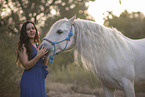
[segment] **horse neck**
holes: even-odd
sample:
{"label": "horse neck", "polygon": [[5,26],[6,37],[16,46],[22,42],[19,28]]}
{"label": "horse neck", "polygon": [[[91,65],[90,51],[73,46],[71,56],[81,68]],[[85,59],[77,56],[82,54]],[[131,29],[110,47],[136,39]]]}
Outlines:
{"label": "horse neck", "polygon": [[[97,33],[102,31],[100,30],[102,29],[99,25],[90,23],[87,23],[83,21],[84,22],[76,22],[75,25],[75,29],[76,35],[75,44],[77,44],[76,50],[75,51],[75,55],[74,55],[77,60],[80,53],[81,56],[80,57],[82,62],[86,68],[92,69],[94,68],[93,64],[97,64],[99,65],[99,63],[104,61],[104,57],[108,52],[108,50],[104,50],[104,49],[108,49],[106,43],[105,45],[105,41],[107,40],[103,39],[103,32],[101,33]],[[97,63],[96,63],[96,59],[98,60]],[[99,67],[98,66],[96,67],[95,68]]]}
{"label": "horse neck", "polygon": [[75,44],[78,44],[78,47],[76,48],[83,48],[79,50],[86,49],[88,52],[88,50],[90,51],[94,50],[99,52],[103,51],[104,53],[104,49],[108,49],[108,45],[110,45],[107,39],[106,38],[106,33],[102,27],[102,26],[96,24],[91,22],[81,21],[79,21],[75,23],[75,33],[76,35],[75,40]]}
{"label": "horse neck", "polygon": [[[76,21],[75,24],[76,39],[75,44],[78,44],[76,48],[76,52],[77,52],[75,56],[77,60],[78,54],[82,55],[81,56],[81,60],[83,64],[84,63],[86,67],[90,68],[94,68],[95,67],[100,69],[101,70],[103,64],[106,65],[108,61],[108,58],[110,58],[114,59],[118,64],[119,58],[123,58],[125,53],[127,53],[128,49],[126,40],[123,37],[116,34],[115,30],[108,29],[102,26],[98,25],[94,23],[88,22],[90,23],[83,21]],[[118,56],[118,53],[122,54]],[[126,48],[126,52],[125,50]]]}

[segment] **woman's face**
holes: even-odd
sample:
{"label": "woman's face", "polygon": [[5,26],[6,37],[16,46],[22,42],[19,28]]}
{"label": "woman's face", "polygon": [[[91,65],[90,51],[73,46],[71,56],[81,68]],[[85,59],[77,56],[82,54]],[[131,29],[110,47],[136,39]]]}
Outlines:
{"label": "woman's face", "polygon": [[26,32],[28,36],[30,39],[34,39],[36,34],[36,30],[33,24],[32,23],[28,23],[26,27]]}

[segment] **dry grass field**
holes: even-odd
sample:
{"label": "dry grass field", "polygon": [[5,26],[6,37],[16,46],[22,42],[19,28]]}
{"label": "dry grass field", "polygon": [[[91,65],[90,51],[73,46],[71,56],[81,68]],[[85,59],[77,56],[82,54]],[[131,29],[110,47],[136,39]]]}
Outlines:
{"label": "dry grass field", "polygon": [[[48,97],[104,97],[104,94],[100,80],[98,79],[96,75],[92,74],[92,73],[87,71],[83,68],[79,66],[77,66],[73,64],[70,65],[69,64],[67,68],[62,68],[61,70],[57,70],[52,72],[51,71],[50,69],[50,73],[46,79],[46,85],[47,93]],[[141,88],[143,89],[136,89],[136,97],[145,97],[145,88]],[[116,96],[117,97],[125,97],[125,96],[124,92],[120,90],[116,90],[115,94]]]}
{"label": "dry grass field", "polygon": [[[46,86],[47,90],[47,97],[105,97],[104,94],[103,90],[102,88],[98,88],[92,89],[85,86],[83,87],[77,87],[76,85],[70,84],[55,83],[53,82],[47,82]],[[123,91],[119,90],[117,90],[115,94],[115,97],[125,97],[125,95]],[[145,91],[143,94],[143,91],[139,90],[141,91],[137,91],[136,93],[136,97],[145,97]]]}
{"label": "dry grass field", "polygon": [[[66,69],[65,67],[60,69],[55,70],[50,68],[48,68],[50,73],[48,75],[46,79],[46,85],[47,97],[104,97],[104,94],[101,83],[97,77],[96,75],[92,74],[92,73],[87,71],[80,67],[72,64],[73,65],[68,65],[68,66]],[[0,90],[0,97],[20,97],[20,83],[21,73],[15,84],[11,82],[12,83],[5,83],[5,86],[8,86],[6,87],[1,87],[2,90]],[[136,89],[136,97],[145,97],[145,88],[141,88],[143,89]],[[125,95],[123,91],[117,90],[115,94],[116,96],[114,97],[125,97]]]}

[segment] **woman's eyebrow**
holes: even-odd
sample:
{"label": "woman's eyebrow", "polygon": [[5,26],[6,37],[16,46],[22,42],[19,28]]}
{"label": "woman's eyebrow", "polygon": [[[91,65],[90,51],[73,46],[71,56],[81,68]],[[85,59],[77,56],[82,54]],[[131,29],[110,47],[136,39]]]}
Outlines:
{"label": "woman's eyebrow", "polygon": [[30,26],[32,27],[27,27],[27,29],[32,28],[34,28],[34,26]]}

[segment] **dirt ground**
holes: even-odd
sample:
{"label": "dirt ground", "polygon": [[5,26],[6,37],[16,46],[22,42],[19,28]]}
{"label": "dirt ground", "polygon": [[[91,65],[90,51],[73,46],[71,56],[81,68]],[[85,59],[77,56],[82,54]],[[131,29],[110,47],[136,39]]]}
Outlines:
{"label": "dirt ground", "polygon": [[[47,93],[47,97],[104,97],[104,93],[102,88],[95,89],[91,89],[86,87],[81,87],[83,88],[75,86],[74,86],[70,84],[54,83],[48,83],[46,86]],[[124,92],[119,90],[118,89],[115,93],[115,97],[125,97]],[[145,91],[144,93],[142,92],[137,92],[136,95],[136,97],[145,97]]]}

